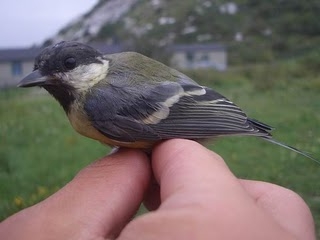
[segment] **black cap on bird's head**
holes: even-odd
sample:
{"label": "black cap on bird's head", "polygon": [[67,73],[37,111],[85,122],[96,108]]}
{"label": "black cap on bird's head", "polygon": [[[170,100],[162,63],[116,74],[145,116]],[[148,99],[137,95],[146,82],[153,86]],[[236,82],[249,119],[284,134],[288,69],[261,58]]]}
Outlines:
{"label": "black cap on bird's head", "polygon": [[66,106],[70,103],[76,90],[85,91],[99,80],[105,76],[108,69],[108,60],[104,59],[102,53],[87,45],[78,42],[70,41],[64,41],[51,46],[50,46],[42,50],[35,60],[33,72],[22,79],[18,86],[19,87],[28,87],[39,86],[44,88],[56,98],[66,110]]}
{"label": "black cap on bird's head", "polygon": [[88,65],[92,63],[101,63],[101,60],[98,59],[102,57],[102,54],[93,48],[87,45],[77,42],[70,41],[72,42],[63,41],[52,46],[50,46],[42,50],[40,54],[35,58],[34,69],[32,73],[28,75],[19,83],[18,87],[27,87],[49,85],[55,85],[55,80],[59,80],[60,76],[55,75],[61,73],[67,73],[82,65]]}

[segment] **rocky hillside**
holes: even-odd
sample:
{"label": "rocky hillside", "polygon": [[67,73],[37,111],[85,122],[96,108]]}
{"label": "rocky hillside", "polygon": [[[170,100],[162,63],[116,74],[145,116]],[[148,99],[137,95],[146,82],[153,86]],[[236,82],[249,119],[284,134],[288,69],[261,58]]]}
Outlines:
{"label": "rocky hillside", "polygon": [[216,42],[222,43],[228,46],[231,63],[236,63],[263,61],[271,61],[281,58],[287,58],[305,54],[319,48],[320,44],[320,22],[318,18],[320,11],[320,0],[303,1],[299,0],[271,0],[267,1],[247,0],[235,0],[231,1],[223,0],[130,0],[100,0],[97,5],[86,14],[70,23],[55,36],[47,41],[46,44],[63,40],[77,40],[85,42],[92,41],[105,41],[109,43],[121,43],[129,48],[153,56],[159,54],[161,48],[173,43]]}

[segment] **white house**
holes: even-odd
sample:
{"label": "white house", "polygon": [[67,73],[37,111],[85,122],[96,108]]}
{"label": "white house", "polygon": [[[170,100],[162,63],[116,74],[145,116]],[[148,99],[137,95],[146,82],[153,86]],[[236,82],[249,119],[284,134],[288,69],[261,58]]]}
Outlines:
{"label": "white house", "polygon": [[199,69],[204,68],[208,69],[209,68],[221,71],[227,70],[227,54],[226,49],[223,45],[219,44],[184,44],[182,45],[174,45],[169,48],[170,52],[172,55],[171,62],[171,66],[181,69]]}
{"label": "white house", "polygon": [[25,75],[31,72],[33,68],[35,55],[36,57],[42,49],[38,48],[34,48],[14,49],[6,49],[0,50],[0,87],[4,87],[16,85],[21,79]]}

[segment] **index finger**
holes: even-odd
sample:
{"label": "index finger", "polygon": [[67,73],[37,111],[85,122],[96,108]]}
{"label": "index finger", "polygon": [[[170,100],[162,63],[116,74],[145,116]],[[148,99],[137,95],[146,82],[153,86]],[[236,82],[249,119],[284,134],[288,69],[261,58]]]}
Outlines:
{"label": "index finger", "polygon": [[[174,207],[186,205],[191,203],[209,201],[211,205],[215,202],[219,202],[228,199],[235,195],[249,198],[236,177],[231,172],[221,157],[196,142],[188,140],[174,139],[162,143],[154,149],[152,163],[154,174],[161,187],[160,193],[162,202],[161,207]],[[207,196],[203,197],[204,193]]]}

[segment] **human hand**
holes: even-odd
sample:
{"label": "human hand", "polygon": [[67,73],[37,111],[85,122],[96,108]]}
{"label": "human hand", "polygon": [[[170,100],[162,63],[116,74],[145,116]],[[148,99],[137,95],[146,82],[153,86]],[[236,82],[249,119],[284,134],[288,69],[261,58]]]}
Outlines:
{"label": "human hand", "polygon": [[[219,156],[194,142],[186,140],[170,140],[158,145],[154,150],[152,156],[152,168],[155,178],[160,185],[160,195],[156,186],[148,187],[151,177],[150,163],[146,155],[138,150],[122,150],[95,162],[80,172],[72,181],[59,191],[44,201],[12,216],[0,224],[0,239],[114,239],[117,235],[119,240],[126,239],[244,239],[315,239],[313,221],[309,209],[298,195],[287,189],[268,183],[236,179]],[[143,215],[129,222],[144,198],[146,205],[157,210]]]}

